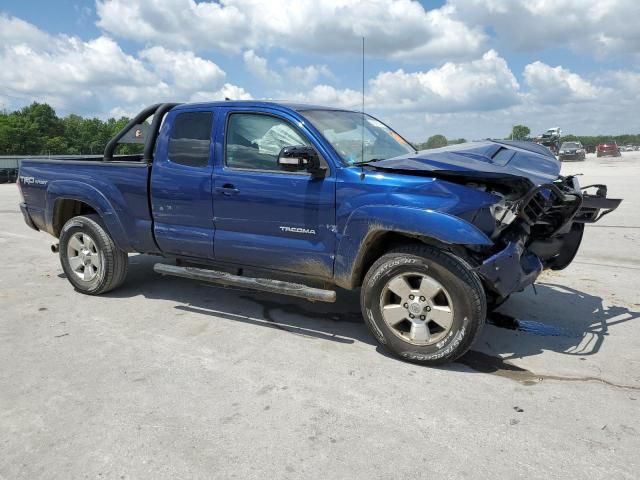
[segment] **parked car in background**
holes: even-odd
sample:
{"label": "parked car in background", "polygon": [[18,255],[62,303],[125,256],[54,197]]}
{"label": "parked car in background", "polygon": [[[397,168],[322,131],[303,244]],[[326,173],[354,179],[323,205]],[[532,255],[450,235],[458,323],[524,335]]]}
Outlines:
{"label": "parked car in background", "polygon": [[559,161],[584,161],[586,154],[585,150],[583,146],[580,142],[563,142],[559,150]]}
{"label": "parked car in background", "polygon": [[620,150],[615,140],[610,142],[602,143],[598,145],[596,151],[597,157],[608,156],[613,156],[617,157],[621,156]]}
{"label": "parked car in background", "polygon": [[629,152],[634,151],[634,146],[630,144],[628,144],[624,146],[619,150],[626,152]]}
{"label": "parked car in background", "polygon": [[15,169],[4,169],[0,168],[0,183],[15,183],[17,178],[17,170]]}
{"label": "parked car in background", "polygon": [[558,154],[560,146],[561,130],[558,126],[553,128],[549,128],[546,132],[539,136],[533,141],[536,143],[542,145],[549,149],[554,155]]}
{"label": "parked car in background", "polygon": [[19,160],[15,157],[6,157],[2,156],[4,157],[0,157],[0,183],[10,183],[15,182],[17,177],[18,171]]}

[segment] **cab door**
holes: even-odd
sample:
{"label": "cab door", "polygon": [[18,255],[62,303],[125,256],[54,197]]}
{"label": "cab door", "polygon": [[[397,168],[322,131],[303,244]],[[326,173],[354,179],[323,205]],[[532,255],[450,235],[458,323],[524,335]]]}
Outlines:
{"label": "cab door", "polygon": [[284,113],[266,108],[246,109],[225,108],[217,139],[219,148],[214,174],[214,200],[216,237],[214,248],[216,259],[234,263],[327,278],[332,277],[335,248],[335,177],[325,160],[321,160],[327,168],[327,175],[317,178],[306,172],[291,172],[280,170],[277,162],[278,154],[282,147],[302,144],[311,145],[320,150],[302,122]]}
{"label": "cab door", "polygon": [[212,195],[213,149],[212,134],[213,136],[214,114],[213,109],[191,108],[179,108],[168,113],[157,141],[157,148],[152,169],[150,190],[155,239],[162,252],[174,255],[208,259],[213,258],[213,242],[214,232]]}

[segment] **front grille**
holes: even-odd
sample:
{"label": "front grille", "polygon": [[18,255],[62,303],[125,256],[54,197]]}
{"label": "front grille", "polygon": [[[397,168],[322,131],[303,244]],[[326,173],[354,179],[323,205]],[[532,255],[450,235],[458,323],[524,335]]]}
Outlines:
{"label": "front grille", "polygon": [[536,223],[544,217],[548,211],[550,207],[552,207],[557,197],[551,189],[539,187],[530,192],[522,201],[519,215],[527,224],[532,225]]}
{"label": "front grille", "polygon": [[549,234],[558,230],[569,221],[571,220],[580,207],[582,200],[580,193],[568,185],[560,184],[564,191],[554,184],[549,184],[537,187],[528,192],[521,201],[518,214],[519,218],[531,227],[535,226],[544,227],[545,233]]}

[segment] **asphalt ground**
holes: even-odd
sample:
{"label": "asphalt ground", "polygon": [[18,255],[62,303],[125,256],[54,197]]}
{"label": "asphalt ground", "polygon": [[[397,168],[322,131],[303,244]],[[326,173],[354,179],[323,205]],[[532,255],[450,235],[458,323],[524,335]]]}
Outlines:
{"label": "asphalt ground", "polygon": [[544,274],[533,288],[515,295],[494,314],[470,353],[454,364],[439,368],[424,368],[388,357],[375,345],[361,320],[357,294],[341,292],[337,304],[313,304],[287,297],[217,287],[181,279],[163,278],[151,271],[155,258],[132,254],[129,277],[123,289],[95,298],[75,293],[63,275],[57,256],[50,253],[51,236],[27,229],[18,210],[19,196],[15,185],[0,185],[0,479],[70,479],[81,478],[147,479],[208,478],[268,479],[535,478],[636,479],[640,467],[640,151],[618,157],[563,164],[563,173],[583,173],[581,184],[608,183],[610,196],[625,198],[620,208],[596,225],[587,226],[583,245],[573,264],[563,271]]}

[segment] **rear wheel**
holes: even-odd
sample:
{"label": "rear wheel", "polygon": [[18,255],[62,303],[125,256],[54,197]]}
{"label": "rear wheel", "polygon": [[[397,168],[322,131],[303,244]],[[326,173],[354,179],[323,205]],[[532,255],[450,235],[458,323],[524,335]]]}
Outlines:
{"label": "rear wheel", "polygon": [[92,295],[102,294],[114,289],[121,285],[126,277],[128,265],[128,255],[117,247],[110,236],[102,225],[97,215],[88,215],[71,218],[63,227],[60,236],[60,259],[62,267],[69,281],[79,292]]}
{"label": "rear wheel", "polygon": [[477,277],[463,260],[452,254],[424,245],[415,245],[394,250],[381,257],[369,270],[364,280],[361,293],[361,304],[365,321],[376,339],[382,346],[393,354],[409,361],[429,365],[451,362],[465,353],[481,330],[486,317],[486,300],[482,285]]}

